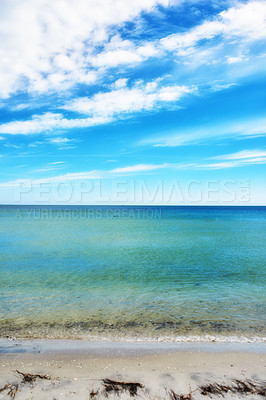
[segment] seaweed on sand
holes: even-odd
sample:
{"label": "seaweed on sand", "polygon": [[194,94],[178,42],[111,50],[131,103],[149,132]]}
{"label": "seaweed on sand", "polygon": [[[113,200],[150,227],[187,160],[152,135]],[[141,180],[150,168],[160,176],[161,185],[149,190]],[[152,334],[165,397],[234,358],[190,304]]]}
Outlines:
{"label": "seaweed on sand", "polygon": [[132,396],[136,396],[137,394],[138,389],[142,389],[144,387],[142,384],[135,382],[122,382],[116,381],[109,379],[103,379],[103,384],[105,388],[105,393],[107,394],[110,392],[114,392],[117,394],[119,394],[124,391],[128,391],[131,397]]}
{"label": "seaweed on sand", "polygon": [[257,384],[248,380],[244,382],[245,381],[238,380],[234,380],[233,382],[233,386],[232,391],[234,390],[239,393],[253,394],[257,394],[266,397],[266,382],[263,384]]}
{"label": "seaweed on sand", "polygon": [[95,396],[97,396],[99,392],[99,391],[98,389],[95,393],[93,390],[90,392],[90,399],[93,400]]}
{"label": "seaweed on sand", "polygon": [[19,372],[21,371],[16,370],[17,373],[23,376],[22,382],[20,383],[24,383],[28,382],[31,383],[35,381],[38,377],[40,379],[51,380],[51,377],[47,375],[34,374]]}
{"label": "seaweed on sand", "polygon": [[24,373],[17,370],[16,371],[17,373],[22,376],[22,379],[20,383],[7,383],[4,387],[0,388],[0,393],[6,391],[7,391],[7,394],[11,397],[9,398],[14,399],[18,390],[20,386],[20,384],[30,383],[31,385],[37,378],[42,379],[51,380],[51,377],[47,375],[34,374]]}
{"label": "seaweed on sand", "polygon": [[227,385],[214,382],[215,383],[210,383],[203,385],[186,395],[182,395],[176,394],[172,389],[169,393],[171,400],[192,400],[192,393],[199,391],[201,395],[211,397],[212,395],[216,396],[220,396],[224,397],[224,394],[230,392],[235,395],[238,394],[244,394],[249,395],[251,394],[266,397],[266,382],[257,383],[259,382],[252,382],[249,380],[244,381],[240,380],[233,380],[231,384]]}
{"label": "seaweed on sand", "polygon": [[200,389],[202,395],[207,396],[212,394],[217,395],[222,395],[223,397],[223,394],[228,392],[232,389],[228,386],[216,383],[211,383],[200,387],[199,389]]}
{"label": "seaweed on sand", "polygon": [[234,380],[231,385],[225,385],[216,383],[208,384],[204,386],[198,387],[202,395],[207,396],[212,394],[224,396],[225,393],[231,392],[235,394],[254,394],[266,397],[266,384],[264,383],[261,384],[247,380],[245,381],[238,380]]}
{"label": "seaweed on sand", "polygon": [[4,391],[7,391],[7,394],[11,397],[9,398],[14,399],[18,390],[19,389],[21,384],[29,383],[32,384],[37,378],[42,379],[51,380],[51,377],[47,375],[34,374],[24,373],[17,370],[16,371],[17,373],[22,376],[22,378],[21,382],[17,383],[7,383],[4,387],[0,388],[0,393]]}
{"label": "seaweed on sand", "polygon": [[191,393],[187,394],[188,395],[184,395],[180,394],[182,395],[176,394],[172,389],[169,393],[170,395],[170,399],[173,400],[191,400],[192,398]]}
{"label": "seaweed on sand", "polygon": [[11,397],[9,398],[14,399],[18,390],[19,386],[18,384],[7,384],[2,388],[0,388],[0,392],[7,390],[8,390],[8,393],[7,394]]}

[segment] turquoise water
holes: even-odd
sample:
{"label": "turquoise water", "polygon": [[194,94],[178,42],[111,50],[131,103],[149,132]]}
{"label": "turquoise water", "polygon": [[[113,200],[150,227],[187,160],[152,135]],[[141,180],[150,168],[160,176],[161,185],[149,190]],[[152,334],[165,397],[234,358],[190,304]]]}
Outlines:
{"label": "turquoise water", "polygon": [[207,337],[224,340],[261,340],[265,336],[266,306],[266,207],[61,207],[0,206],[0,336],[65,338],[158,340],[196,340]]}

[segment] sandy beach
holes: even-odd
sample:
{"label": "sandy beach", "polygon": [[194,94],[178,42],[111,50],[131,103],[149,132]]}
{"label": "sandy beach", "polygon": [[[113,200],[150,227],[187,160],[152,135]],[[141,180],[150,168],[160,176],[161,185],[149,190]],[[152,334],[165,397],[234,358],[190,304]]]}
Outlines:
{"label": "sandy beach", "polygon": [[181,344],[149,343],[110,343],[71,341],[31,341],[1,340],[0,384],[0,399],[34,400],[50,399],[54,400],[65,399],[96,399],[116,398],[127,399],[135,396],[144,399],[165,399],[176,400],[210,398],[248,398],[252,399],[265,397],[266,375],[266,348],[264,344],[256,344],[186,343]]}

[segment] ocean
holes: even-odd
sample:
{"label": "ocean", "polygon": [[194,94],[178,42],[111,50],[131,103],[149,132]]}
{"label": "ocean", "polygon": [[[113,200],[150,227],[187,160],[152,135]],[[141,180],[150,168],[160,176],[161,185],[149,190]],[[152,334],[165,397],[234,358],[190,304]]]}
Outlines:
{"label": "ocean", "polygon": [[66,338],[96,340],[143,341],[264,341],[266,333],[266,207],[165,206],[0,206],[0,337],[38,338]]}

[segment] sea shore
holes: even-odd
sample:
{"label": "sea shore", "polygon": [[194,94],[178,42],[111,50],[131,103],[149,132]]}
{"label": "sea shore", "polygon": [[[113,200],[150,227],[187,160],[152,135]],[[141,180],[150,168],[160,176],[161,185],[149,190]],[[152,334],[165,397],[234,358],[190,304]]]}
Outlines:
{"label": "sea shore", "polygon": [[117,342],[95,342],[76,340],[31,340],[1,339],[0,344],[0,399],[33,400],[45,400],[74,399],[78,400],[116,398],[125,399],[136,397],[143,399],[165,399],[174,400],[219,398],[232,399],[259,399],[265,397],[266,375],[266,345],[262,343],[149,343]]}

